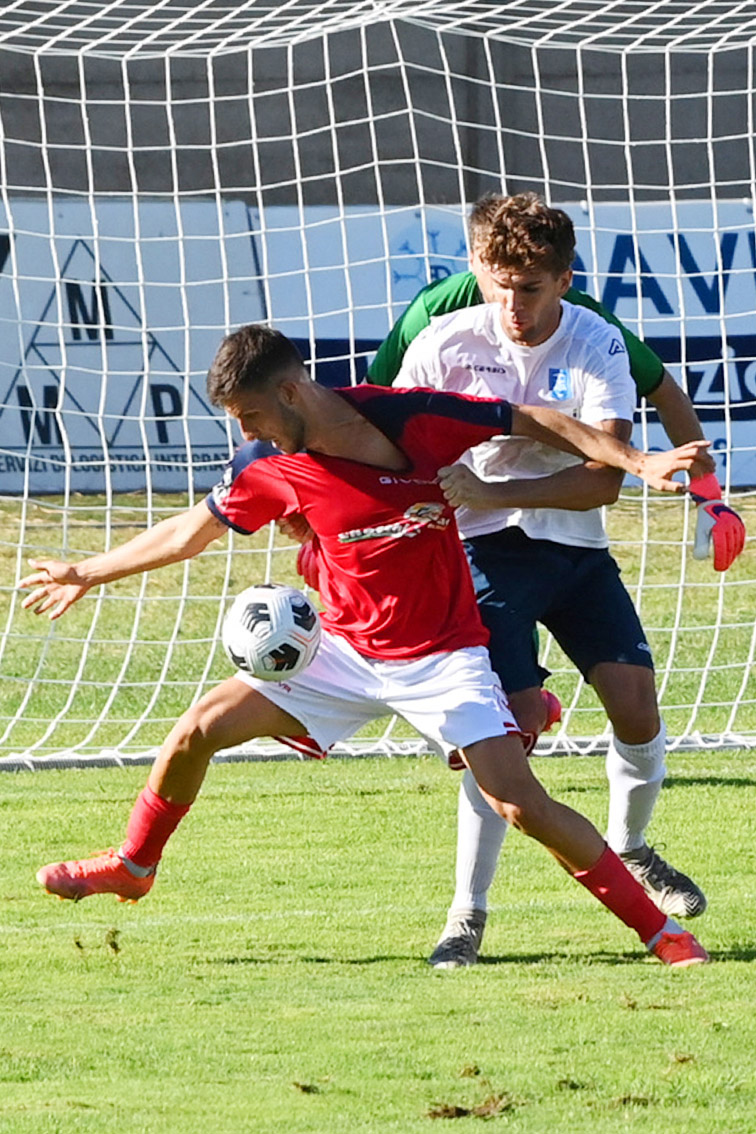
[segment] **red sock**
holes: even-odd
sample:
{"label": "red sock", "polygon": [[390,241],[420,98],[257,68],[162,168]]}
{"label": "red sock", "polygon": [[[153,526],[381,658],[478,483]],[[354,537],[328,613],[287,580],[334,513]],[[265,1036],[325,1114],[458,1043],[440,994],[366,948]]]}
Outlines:
{"label": "red sock", "polygon": [[625,924],[636,931],[644,944],[661,931],[668,918],[656,907],[639,884],[627,870],[617,855],[608,846],[592,869],[575,872],[574,877]]}
{"label": "red sock", "polygon": [[156,865],[160,859],[164,846],[182,818],[188,811],[192,804],[174,804],[159,796],[147,785],[137,798],[128,821],[126,836],[121,848],[121,853],[139,867],[145,868]]}

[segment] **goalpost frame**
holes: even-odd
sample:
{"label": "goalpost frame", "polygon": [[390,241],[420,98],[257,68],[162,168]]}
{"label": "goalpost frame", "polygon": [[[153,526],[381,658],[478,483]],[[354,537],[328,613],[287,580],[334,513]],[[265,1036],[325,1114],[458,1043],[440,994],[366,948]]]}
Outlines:
{"label": "goalpost frame", "polygon": [[[573,3],[523,0],[508,3],[306,0],[92,3],[86,12],[72,0],[13,0],[0,13],[0,317],[0,438],[2,546],[5,563],[0,639],[0,767],[35,767],[37,761],[148,760],[171,719],[226,672],[217,641],[223,609],[235,592],[254,581],[293,578],[293,551],[271,532],[152,578],[104,588],[51,629],[23,613],[14,584],[29,557],[88,555],[204,495],[234,445],[233,429],[204,398],[204,374],[219,337],[243,321],[270,321],[299,343],[317,379],[334,384],[361,381],[369,356],[422,284],[466,267],[465,215],[482,191],[537,189],[570,212],[578,233],[577,281],[651,343],[692,398],[714,447],[721,481],[751,526],[756,478],[756,341],[751,328],[756,292],[753,17],[746,2],[649,3],[641,12],[631,0],[584,0],[577,18]],[[725,576],[691,559],[693,509],[628,485],[607,519],[614,550],[655,649],[662,706],[674,747],[742,747],[756,741],[752,557],[749,550]],[[542,651],[566,710],[561,728],[538,745],[542,752],[603,751],[607,725],[590,691],[546,636]],[[392,723],[344,748],[344,753],[417,751],[423,746]],[[640,408],[634,440],[645,447],[667,443],[653,412]],[[278,756],[264,744],[251,754]]]}

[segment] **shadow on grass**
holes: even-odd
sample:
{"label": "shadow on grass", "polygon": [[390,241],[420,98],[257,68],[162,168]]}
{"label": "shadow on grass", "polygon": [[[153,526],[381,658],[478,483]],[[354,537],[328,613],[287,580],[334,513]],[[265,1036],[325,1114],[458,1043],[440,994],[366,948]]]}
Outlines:
{"label": "shadow on grass", "polygon": [[562,951],[554,951],[524,954],[520,953],[481,956],[478,960],[478,965],[513,965],[555,963],[601,964],[612,966],[642,963],[647,959],[642,953],[613,953],[599,950],[597,951],[577,953]]}
{"label": "shadow on grass", "polygon": [[[487,965],[554,962],[573,962],[595,964],[621,965],[643,963],[657,963],[648,956],[638,952],[617,954],[600,951],[579,954],[562,952],[526,954],[506,954],[479,957],[478,965]],[[744,944],[721,950],[708,949],[711,962],[737,961],[750,963],[756,961],[756,945]]]}
{"label": "shadow on grass", "polygon": [[742,945],[738,946],[734,946],[728,949],[716,950],[709,950],[710,957],[714,962],[725,961],[731,961],[752,962],[756,961],[756,945]]}
{"label": "shadow on grass", "polygon": [[713,786],[718,787],[737,787],[750,788],[756,786],[756,779],[748,776],[720,776],[713,774],[705,774],[694,776],[673,775],[664,779],[664,792],[677,787]]}
{"label": "shadow on grass", "polygon": [[[427,957],[414,954],[381,954],[364,957],[313,956],[294,954],[271,954],[267,956],[250,955],[212,959],[209,963],[222,966],[301,964],[321,965],[360,966],[405,962],[418,963],[428,970]],[[641,953],[615,953],[600,951],[580,953],[560,951],[490,955],[478,958],[478,966],[526,965],[550,963],[597,964],[614,966],[643,963],[648,959]],[[735,958],[733,950],[733,959],[749,959],[745,956]]]}
{"label": "shadow on grass", "polygon": [[226,966],[245,965],[327,964],[340,965],[366,965],[416,961],[418,958],[413,954],[379,955],[362,958],[311,956],[295,954],[280,954],[272,953],[267,956],[256,956],[252,955],[210,959],[209,964]]}

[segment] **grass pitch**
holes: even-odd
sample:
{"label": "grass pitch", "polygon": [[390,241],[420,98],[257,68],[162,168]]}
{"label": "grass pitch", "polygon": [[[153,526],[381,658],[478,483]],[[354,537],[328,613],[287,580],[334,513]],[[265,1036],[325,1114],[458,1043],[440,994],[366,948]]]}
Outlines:
{"label": "grass pitch", "polygon": [[[214,766],[196,805],[170,842],[155,889],[135,907],[106,896],[65,904],[42,893],[34,881],[35,868],[48,860],[96,851],[119,841],[144,768],[0,775],[3,963],[0,967],[0,1133],[5,1134],[205,1134],[336,1134],[475,1130],[481,1122],[527,1134],[606,1134],[635,1128],[647,1134],[754,1134],[756,1107],[754,982],[756,859],[751,811],[756,775],[753,754],[674,755],[651,835],[664,842],[669,859],[689,870],[709,894],[710,908],[697,929],[714,958],[710,966],[675,973],[646,958],[636,938],[552,864],[541,848],[513,832],[505,845],[480,965],[468,971],[435,974],[424,962],[442,925],[452,886],[456,777],[432,759],[409,759]],[[607,792],[600,759],[537,760],[537,772],[554,793],[604,824]]]}

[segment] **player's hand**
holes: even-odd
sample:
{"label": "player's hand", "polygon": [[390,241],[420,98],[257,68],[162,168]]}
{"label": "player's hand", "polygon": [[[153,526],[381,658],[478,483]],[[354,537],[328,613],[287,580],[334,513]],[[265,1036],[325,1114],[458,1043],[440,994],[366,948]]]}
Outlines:
{"label": "player's hand", "polygon": [[29,564],[35,570],[20,581],[18,585],[22,589],[32,589],[31,593],[24,598],[21,604],[24,609],[30,609],[37,615],[49,612],[50,621],[60,617],[80,598],[90,589],[90,585],[80,577],[77,566],[57,560],[38,560],[30,559]]}
{"label": "player's hand", "polygon": [[297,557],[296,564],[297,572],[303,579],[307,586],[315,590],[319,590],[319,565],[318,561],[315,534],[305,517],[301,514],[296,513],[276,521],[277,528],[289,538],[301,544]]}
{"label": "player's hand", "polygon": [[740,516],[723,502],[721,488],[715,476],[711,474],[691,479],[689,489],[697,505],[697,518],[693,554],[696,559],[706,559],[713,548],[713,565],[715,570],[722,572],[727,570],[744,549],[746,534],[745,526]]}
{"label": "player's hand", "polygon": [[314,534],[313,530],[304,516],[298,513],[294,513],[286,517],[281,518],[276,521],[276,525],[279,531],[286,536],[296,542],[304,543],[312,539]]}
{"label": "player's hand", "polygon": [[496,505],[496,495],[499,485],[480,480],[470,468],[464,465],[457,464],[440,468],[438,474],[438,482],[448,504],[455,508],[463,506],[472,509],[487,509]]}
{"label": "player's hand", "polygon": [[674,449],[651,453],[642,453],[639,465],[638,475],[653,488],[662,491],[680,494],[686,491],[685,484],[671,479],[676,472],[687,471],[694,465],[700,454],[710,443],[706,440],[694,440]]}
{"label": "player's hand", "polygon": [[298,574],[302,577],[307,586],[315,590],[319,590],[319,564],[316,541],[312,539],[302,543],[297,556],[296,566]]}

